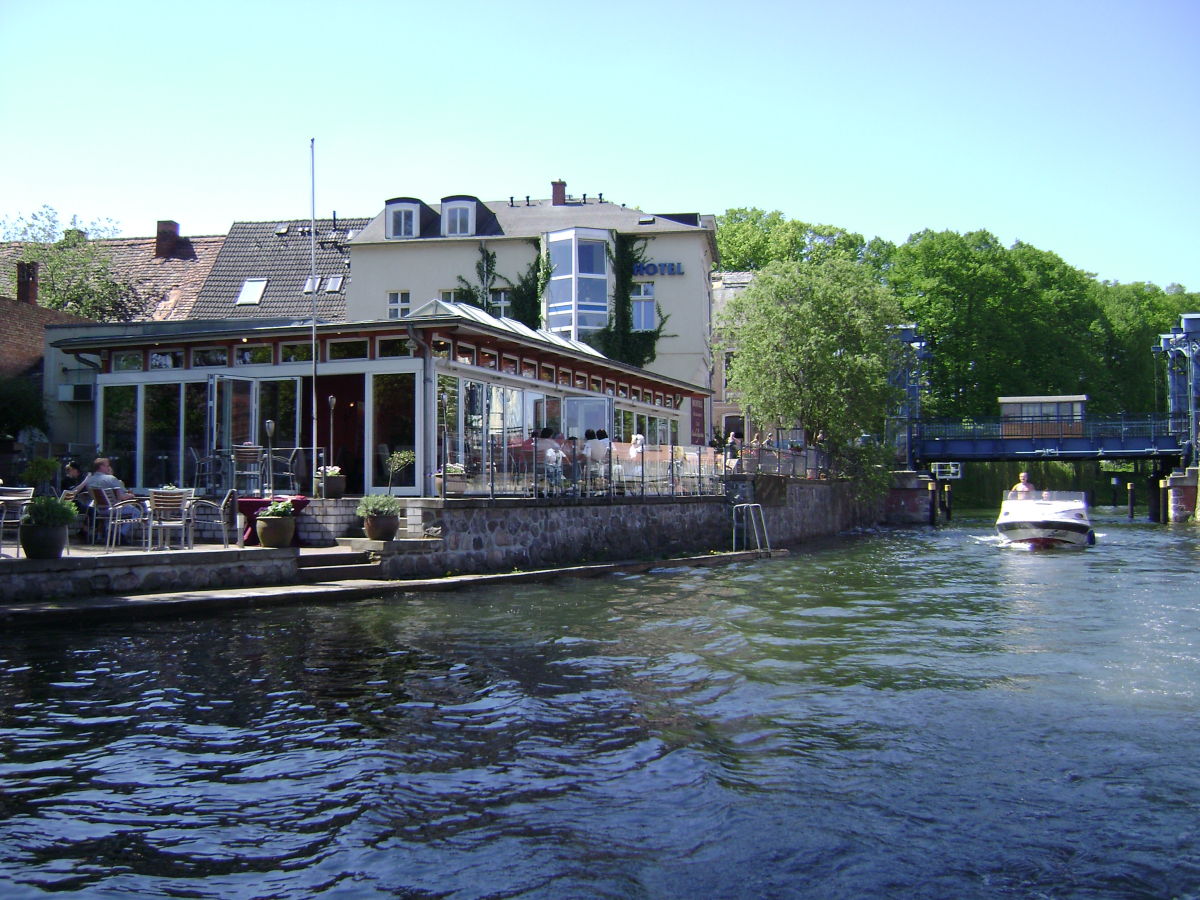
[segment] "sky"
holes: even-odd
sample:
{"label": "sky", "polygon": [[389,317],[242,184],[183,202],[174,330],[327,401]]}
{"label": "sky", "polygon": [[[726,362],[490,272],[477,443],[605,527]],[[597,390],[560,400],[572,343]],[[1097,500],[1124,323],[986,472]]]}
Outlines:
{"label": "sky", "polygon": [[550,182],[650,212],[720,214],[734,207],[755,207],[900,243],[921,230],[989,231],[1005,244],[1025,241],[1103,279],[1200,288],[1200,0],[1087,0],[783,2],[477,2],[209,0],[205,3],[0,0],[0,218],[11,222],[49,204],[65,220],[114,220],[126,236],[151,236],[159,219],[177,220],[184,235],[224,234],[232,222],[307,218],[315,202],[318,217],[374,217],[391,197],[550,197]]}

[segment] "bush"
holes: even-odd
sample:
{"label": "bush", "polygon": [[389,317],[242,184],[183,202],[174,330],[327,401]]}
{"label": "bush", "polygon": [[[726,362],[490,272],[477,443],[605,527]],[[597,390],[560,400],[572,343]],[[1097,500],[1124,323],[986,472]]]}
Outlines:
{"label": "bush", "polygon": [[399,516],[402,510],[401,500],[391,495],[373,494],[364,496],[359,500],[356,510],[356,515],[364,518],[378,516]]}
{"label": "bush", "polygon": [[291,500],[275,500],[259,513],[258,518],[291,517],[295,515],[294,507]]}
{"label": "bush", "polygon": [[38,526],[59,526],[70,525],[74,523],[79,514],[79,510],[74,502],[51,496],[41,496],[32,498],[25,507],[21,521],[24,524]]}
{"label": "bush", "polygon": [[51,482],[55,477],[58,471],[58,463],[53,459],[42,457],[30,459],[21,476],[27,486],[37,486],[43,483]]}

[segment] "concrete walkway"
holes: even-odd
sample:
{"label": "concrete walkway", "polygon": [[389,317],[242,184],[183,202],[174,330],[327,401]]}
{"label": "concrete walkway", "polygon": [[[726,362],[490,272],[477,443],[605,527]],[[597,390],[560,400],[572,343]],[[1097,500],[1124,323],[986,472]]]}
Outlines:
{"label": "concrete walkway", "polygon": [[[638,573],[656,569],[689,566],[714,566],[787,554],[786,550],[715,553],[683,558],[648,561],[629,561],[496,574],[462,575],[428,579],[394,580],[331,580],[317,583],[121,595],[110,595],[0,604],[0,618],[7,626],[33,624],[71,625],[79,622],[126,617],[179,616],[203,614],[226,610],[314,602],[334,602],[430,591],[447,591],[494,584],[544,582],[563,577],[599,577],[615,573]],[[302,548],[303,555],[339,552],[336,548]],[[92,555],[94,548],[72,547],[72,555]],[[197,552],[214,548],[198,547]]]}

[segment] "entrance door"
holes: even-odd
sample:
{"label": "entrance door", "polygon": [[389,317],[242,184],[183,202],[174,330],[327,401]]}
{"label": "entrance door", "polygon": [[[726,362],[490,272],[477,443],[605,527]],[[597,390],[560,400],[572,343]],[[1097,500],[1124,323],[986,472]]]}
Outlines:
{"label": "entrance door", "polygon": [[256,379],[213,374],[209,376],[207,404],[206,443],[211,451],[229,451],[234,444],[257,443],[257,418],[255,411],[257,400]]}

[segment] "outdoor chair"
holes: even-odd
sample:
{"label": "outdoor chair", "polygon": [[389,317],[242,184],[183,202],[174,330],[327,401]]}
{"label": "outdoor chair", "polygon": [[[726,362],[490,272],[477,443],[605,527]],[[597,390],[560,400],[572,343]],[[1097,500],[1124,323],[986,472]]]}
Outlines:
{"label": "outdoor chair", "polygon": [[232,448],[234,467],[234,487],[239,488],[239,479],[244,480],[246,486],[244,493],[249,494],[261,494],[263,483],[264,452],[261,446],[248,444],[236,445]]}
{"label": "outdoor chair", "polygon": [[144,547],[148,547],[149,532],[148,528],[149,516],[148,511],[143,501],[135,498],[118,501],[114,490],[105,488],[90,488],[92,499],[90,507],[92,543],[96,542],[99,536],[102,522],[104,528],[106,552],[113,550],[120,542],[122,528],[127,526],[131,534],[135,528],[141,528]]}
{"label": "outdoor chair", "polygon": [[239,547],[241,543],[241,531],[237,527],[237,504],[238,494],[236,490],[229,489],[220,503],[204,499],[194,499],[191,504],[191,509],[193,536],[194,542],[194,530],[200,519],[200,514],[207,510],[218,524],[224,548],[229,548],[229,529],[237,530]]}
{"label": "outdoor chair", "polygon": [[149,526],[148,547],[169,547],[169,531],[179,531],[181,547],[190,549],[194,544],[193,526],[190,509],[194,493],[193,489],[150,489],[148,500]]}
{"label": "outdoor chair", "polygon": [[34,488],[0,488],[0,556],[3,556],[4,536],[11,533],[16,549],[14,556],[19,556],[20,545],[18,539],[18,533],[20,521],[25,505],[33,498]]}

